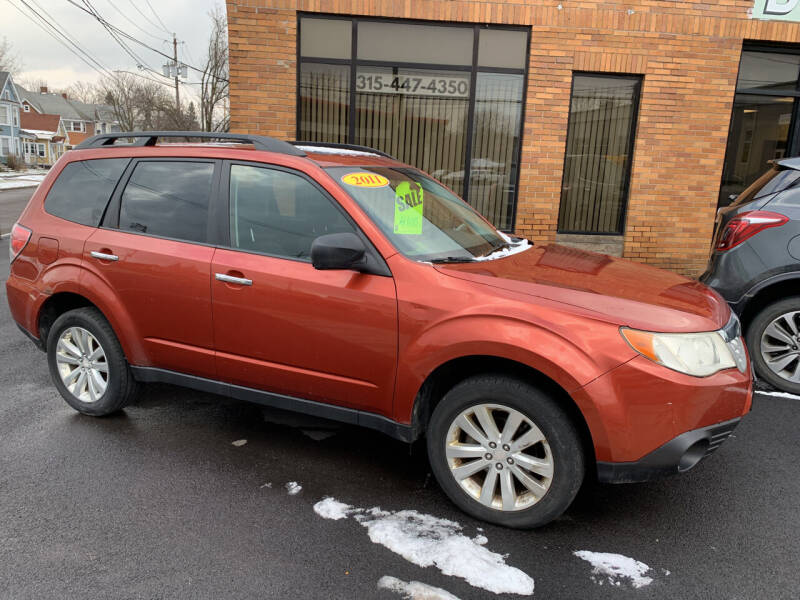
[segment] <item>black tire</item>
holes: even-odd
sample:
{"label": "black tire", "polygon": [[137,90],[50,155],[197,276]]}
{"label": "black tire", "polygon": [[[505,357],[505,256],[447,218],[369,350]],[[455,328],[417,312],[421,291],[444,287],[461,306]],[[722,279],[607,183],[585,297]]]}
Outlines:
{"label": "black tire", "polygon": [[[133,376],[118,340],[110,325],[101,312],[92,306],[68,311],[57,318],[49,332],[47,342],[47,354],[50,373],[54,384],[66,402],[78,412],[92,416],[105,416],[118,411],[134,400],[139,387]],[[108,369],[106,389],[95,402],[84,402],[67,389],[60,375],[56,356],[58,343],[63,332],[72,327],[79,327],[85,329],[98,341],[104,352]]]}
{"label": "black tire", "polygon": [[[513,528],[531,528],[543,526],[560,516],[571,504],[582,484],[585,472],[584,450],[576,426],[553,397],[527,382],[507,376],[493,375],[480,375],[464,380],[449,391],[435,408],[427,430],[427,447],[432,470],[439,484],[451,500],[465,512],[481,520]],[[521,413],[535,424],[545,436],[552,457],[553,473],[549,488],[544,495],[528,508],[508,511],[485,505],[465,491],[452,475],[446,454],[447,436],[451,425],[462,412],[480,404],[493,404],[511,408]]]}
{"label": "black tire", "polygon": [[746,341],[752,364],[758,377],[764,380],[776,388],[782,391],[795,394],[800,394],[800,383],[794,383],[780,376],[769,368],[761,351],[761,342],[762,336],[770,323],[781,315],[794,311],[800,311],[800,296],[794,296],[767,305],[753,318],[747,328]]}

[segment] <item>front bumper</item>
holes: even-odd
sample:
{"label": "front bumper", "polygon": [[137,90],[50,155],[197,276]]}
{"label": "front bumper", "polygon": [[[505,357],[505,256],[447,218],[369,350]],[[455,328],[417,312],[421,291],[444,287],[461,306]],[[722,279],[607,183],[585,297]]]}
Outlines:
{"label": "front bumper", "polygon": [[606,483],[630,483],[646,481],[688,471],[714,452],[728,438],[739,423],[741,418],[730,420],[686,432],[674,438],[648,454],[639,460],[631,462],[597,462],[598,481]]}

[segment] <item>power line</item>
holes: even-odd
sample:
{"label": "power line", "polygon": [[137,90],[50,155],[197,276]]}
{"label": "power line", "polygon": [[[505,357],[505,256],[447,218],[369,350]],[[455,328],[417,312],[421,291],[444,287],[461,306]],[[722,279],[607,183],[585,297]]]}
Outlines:
{"label": "power line", "polygon": [[[135,5],[133,0],[129,0],[130,3],[133,8],[151,25],[156,28],[160,27],[149,18]],[[164,30],[167,34],[171,33],[168,30],[164,29]]]}
{"label": "power line", "polygon": [[[139,68],[145,69],[158,75],[161,75],[152,68],[126,44],[120,38],[115,32],[116,28],[103,18],[89,0],[82,0],[88,9],[87,12],[95,17],[124,51],[133,59]],[[71,3],[76,4],[71,0]]]}
{"label": "power line", "polygon": [[[146,48],[170,60],[173,60],[173,56],[167,54],[138,39],[110,23],[94,12],[80,5],[74,0],[66,0],[71,4],[90,15],[99,21],[107,28],[113,29],[117,34]],[[189,68],[199,73],[204,73],[204,70],[187,63],[183,63]],[[225,78],[211,76],[224,81],[229,81]],[[83,0],[85,4],[88,0]],[[151,69],[152,72],[157,72]]]}
{"label": "power line", "polygon": [[[78,51],[70,47],[62,38],[62,34],[50,23],[34,9],[23,0],[20,0],[38,19],[24,11],[21,7],[13,3],[12,0],[7,0],[9,4],[29,20],[58,42],[93,70],[104,76],[110,75],[110,71],[74,42],[69,42],[76,46]],[[43,23],[47,23],[46,27]]]}
{"label": "power line", "polygon": [[150,2],[150,0],[145,0],[147,4],[151,11],[163,28],[165,32],[169,33],[169,31],[152,6]]}
{"label": "power line", "polygon": [[163,40],[163,39],[151,33],[139,25],[124,13],[121,9],[117,7],[113,0],[107,0],[108,4],[127,21],[139,30],[149,36],[157,40]]}

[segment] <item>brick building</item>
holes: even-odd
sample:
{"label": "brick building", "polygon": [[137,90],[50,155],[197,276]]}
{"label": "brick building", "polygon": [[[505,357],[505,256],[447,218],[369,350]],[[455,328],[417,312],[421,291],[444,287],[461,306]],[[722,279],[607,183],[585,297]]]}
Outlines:
{"label": "brick building", "polygon": [[699,274],[706,263],[716,210],[766,170],[769,160],[799,153],[800,39],[798,0],[629,0],[540,0],[228,0],[231,72],[231,129],[237,132],[262,133],[284,138],[362,144],[380,148],[439,177],[499,226],[541,242],[556,240],[609,252],[689,274]]}

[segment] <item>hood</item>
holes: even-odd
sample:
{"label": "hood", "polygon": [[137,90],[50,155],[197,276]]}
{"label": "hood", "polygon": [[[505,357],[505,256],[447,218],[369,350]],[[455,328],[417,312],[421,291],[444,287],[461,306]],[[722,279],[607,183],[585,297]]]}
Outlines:
{"label": "hood", "polygon": [[726,302],[715,292],[701,283],[668,271],[601,254],[579,250],[555,244],[539,246],[499,259],[475,263],[436,265],[437,270],[445,275],[554,301],[592,311],[605,320],[621,325],[649,331],[674,332],[712,331],[722,328],[730,317],[730,310]]}

